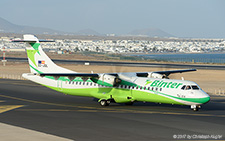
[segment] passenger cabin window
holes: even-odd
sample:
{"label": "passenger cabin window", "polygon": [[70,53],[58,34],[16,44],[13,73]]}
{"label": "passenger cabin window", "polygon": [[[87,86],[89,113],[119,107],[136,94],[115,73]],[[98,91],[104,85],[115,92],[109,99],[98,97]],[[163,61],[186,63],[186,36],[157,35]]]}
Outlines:
{"label": "passenger cabin window", "polygon": [[191,86],[193,90],[199,90],[199,87],[197,85],[193,85]]}

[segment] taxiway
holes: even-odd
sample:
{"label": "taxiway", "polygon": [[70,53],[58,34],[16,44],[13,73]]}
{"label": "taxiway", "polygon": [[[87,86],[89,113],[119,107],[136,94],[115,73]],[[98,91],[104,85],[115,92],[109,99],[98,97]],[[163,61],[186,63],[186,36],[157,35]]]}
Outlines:
{"label": "taxiway", "polygon": [[199,135],[209,135],[211,140],[213,140],[213,136],[219,135],[223,136],[219,139],[225,139],[225,97],[212,97],[211,101],[202,107],[199,112],[194,112],[187,106],[172,105],[151,103],[136,103],[132,106],[126,106],[122,104],[112,104],[107,107],[101,107],[95,99],[91,98],[66,95],[59,93],[42,86],[29,81],[13,80],[0,79],[0,122],[6,124],[20,127],[69,139],[76,140],[92,141],[95,140],[121,140],[125,141],[136,140],[188,140],[187,136],[193,139]]}

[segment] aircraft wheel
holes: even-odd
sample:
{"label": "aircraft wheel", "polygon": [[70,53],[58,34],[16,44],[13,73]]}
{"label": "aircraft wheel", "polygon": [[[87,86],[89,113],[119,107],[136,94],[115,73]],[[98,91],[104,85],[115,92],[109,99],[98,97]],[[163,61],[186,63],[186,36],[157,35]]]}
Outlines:
{"label": "aircraft wheel", "polygon": [[110,100],[108,100],[106,102],[108,107],[109,103],[110,105]]}
{"label": "aircraft wheel", "polygon": [[106,100],[102,100],[99,102],[101,106],[108,106],[110,103],[111,102]]}
{"label": "aircraft wheel", "polygon": [[200,109],[197,107],[192,109],[194,110],[192,111],[198,111]]}
{"label": "aircraft wheel", "polygon": [[198,105],[191,105],[191,109],[194,111],[198,111],[200,107],[200,105],[196,106]]}

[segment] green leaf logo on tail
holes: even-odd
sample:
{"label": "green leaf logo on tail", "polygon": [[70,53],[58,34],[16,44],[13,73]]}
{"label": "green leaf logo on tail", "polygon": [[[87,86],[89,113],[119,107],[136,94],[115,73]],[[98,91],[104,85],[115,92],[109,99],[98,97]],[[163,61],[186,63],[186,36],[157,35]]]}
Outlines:
{"label": "green leaf logo on tail", "polygon": [[39,55],[40,55],[38,48],[39,48],[40,44],[41,43],[30,43],[31,46],[36,50]]}
{"label": "green leaf logo on tail", "polygon": [[33,62],[33,63],[37,68],[37,65],[35,61],[35,57],[34,57],[37,52],[40,56],[40,54],[38,49],[40,45],[40,43],[30,43],[30,45],[35,49],[33,50],[27,50],[27,54],[29,59]]}

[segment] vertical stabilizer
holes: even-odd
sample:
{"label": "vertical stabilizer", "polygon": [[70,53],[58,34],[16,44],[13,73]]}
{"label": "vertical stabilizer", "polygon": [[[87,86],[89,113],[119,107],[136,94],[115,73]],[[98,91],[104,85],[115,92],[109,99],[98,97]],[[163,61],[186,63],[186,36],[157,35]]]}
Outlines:
{"label": "vertical stabilizer", "polygon": [[39,41],[37,37],[33,35],[27,34],[23,36],[24,38],[23,42],[25,42],[27,43],[27,47],[26,48],[29,64],[31,73],[75,73],[75,72],[61,67],[56,65],[45,53],[42,49]]}

